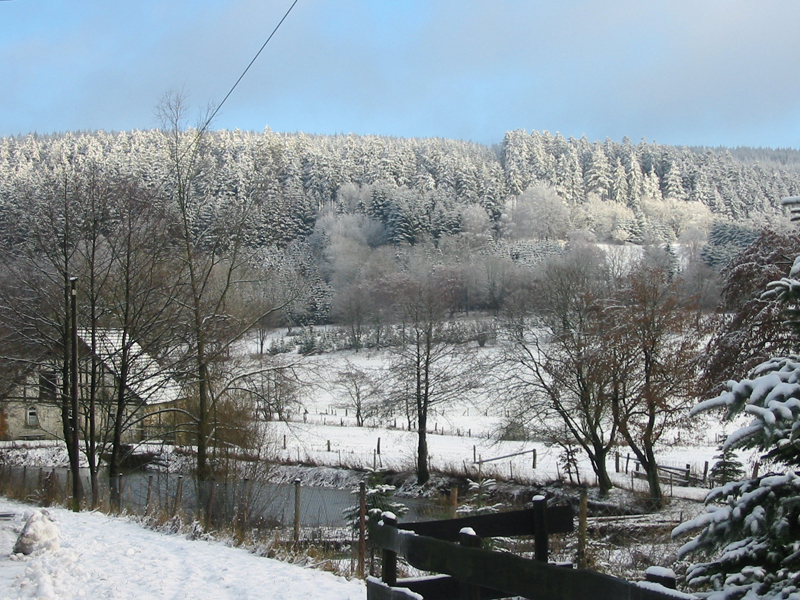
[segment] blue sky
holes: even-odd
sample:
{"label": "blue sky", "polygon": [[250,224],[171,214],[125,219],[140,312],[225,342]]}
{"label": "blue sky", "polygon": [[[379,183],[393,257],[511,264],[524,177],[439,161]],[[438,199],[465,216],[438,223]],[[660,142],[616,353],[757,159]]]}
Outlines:
{"label": "blue sky", "polygon": [[[785,147],[800,148],[800,4],[794,0],[665,0],[661,1],[567,0],[301,0],[216,118],[215,128],[369,134],[415,137],[432,136],[499,144],[508,129],[559,131],[566,136],[621,140],[623,136],[668,144]],[[197,109],[222,99],[291,4],[291,0],[171,0],[128,2],[101,0],[9,0],[0,2],[0,135],[92,129],[123,130],[156,127],[155,107],[166,91],[183,90]]]}

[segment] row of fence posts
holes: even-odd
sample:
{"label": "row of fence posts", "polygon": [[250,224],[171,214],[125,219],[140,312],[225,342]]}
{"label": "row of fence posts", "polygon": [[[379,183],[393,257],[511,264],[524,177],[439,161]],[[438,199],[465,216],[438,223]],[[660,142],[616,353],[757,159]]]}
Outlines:
{"label": "row of fence posts", "polygon": [[[365,571],[366,543],[366,484],[362,480],[359,487],[359,506],[358,529],[359,536],[357,548],[357,572],[359,577],[363,578]],[[300,545],[301,517],[301,479],[294,479],[294,489],[293,543],[296,550]],[[216,482],[211,481],[205,512],[205,526],[210,529],[212,522]],[[175,517],[181,505],[183,482],[183,477],[178,475],[174,500],[171,506],[170,517]],[[151,506],[153,483],[153,476],[149,475],[148,480],[147,500],[145,505],[144,514],[148,515]],[[122,475],[117,475],[115,484],[117,489],[120,506],[122,506],[122,502],[124,487]],[[457,504],[457,489],[455,486],[451,492],[453,505]],[[243,519],[244,523],[248,523],[247,504],[245,501]],[[245,479],[245,487],[249,480]]]}
{"label": "row of fence posts", "polygon": [[[43,468],[39,468],[37,489],[45,495],[45,502],[56,501],[61,493],[57,493],[59,487],[57,469],[52,469],[48,472]],[[110,509],[116,512],[121,512],[125,504],[125,476],[118,475],[110,478]],[[166,508],[170,518],[176,516],[182,507],[183,497],[183,475],[178,475],[175,490],[174,497],[167,497]],[[211,525],[214,507],[216,482],[211,481],[207,502],[205,506],[205,521],[207,528]],[[153,505],[154,475],[148,475],[146,498],[143,512],[145,516],[150,515]],[[299,534],[300,512],[300,481],[295,480],[295,542]],[[21,488],[27,496],[28,480],[28,466],[22,466]],[[72,480],[72,471],[68,469],[65,473],[65,489],[70,491]],[[248,503],[242,503],[243,511],[241,518],[244,523],[248,523]],[[246,479],[244,481],[246,495],[250,480]],[[67,493],[66,500],[70,500],[71,496]]]}
{"label": "row of fence posts", "polygon": [[[298,545],[300,540],[301,510],[301,479],[294,479],[294,488],[293,542]],[[112,494],[116,496],[116,505],[110,508],[119,513],[124,505],[125,479],[121,474],[111,478]],[[184,475],[178,475],[174,497],[167,502],[169,517],[174,517],[179,511],[182,505]],[[215,497],[216,482],[211,481],[207,500],[204,507],[206,527],[211,527]],[[54,468],[45,476],[45,469],[39,468],[38,490],[43,490],[48,485],[57,486],[57,473]],[[150,514],[153,502],[153,487],[154,475],[149,475],[148,480],[146,498],[143,515]],[[360,505],[360,522],[365,526],[366,491],[364,482],[361,482],[359,491]],[[22,469],[21,489],[27,490],[28,474],[26,465]],[[70,489],[72,470],[66,470],[66,489]],[[248,523],[248,514],[247,503],[243,502],[244,514],[242,518],[244,522]],[[249,480],[244,480],[246,494]],[[362,539],[361,546],[365,545]],[[361,555],[360,560],[364,561]]]}

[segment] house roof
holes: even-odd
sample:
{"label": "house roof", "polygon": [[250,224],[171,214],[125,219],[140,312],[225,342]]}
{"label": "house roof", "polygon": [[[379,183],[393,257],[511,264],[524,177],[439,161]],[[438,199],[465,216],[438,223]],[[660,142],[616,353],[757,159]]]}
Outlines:
{"label": "house roof", "polygon": [[[124,342],[128,347],[129,361],[128,388],[146,404],[152,405],[173,402],[181,397],[181,389],[177,382],[160,366],[156,360],[142,349],[138,343],[129,338],[125,338]],[[96,329],[96,356],[113,374],[119,377],[122,365],[123,345],[123,331],[116,329]],[[78,329],[78,336],[87,347],[91,348],[92,335],[90,329]]]}

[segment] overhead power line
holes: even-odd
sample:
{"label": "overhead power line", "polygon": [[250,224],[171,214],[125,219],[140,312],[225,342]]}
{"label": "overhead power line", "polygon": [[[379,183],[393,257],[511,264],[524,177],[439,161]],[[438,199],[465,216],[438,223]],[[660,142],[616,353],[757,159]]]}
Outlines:
{"label": "overhead power line", "polygon": [[263,44],[225,96],[208,118],[205,124],[203,125],[202,130],[206,129],[224,104],[234,91],[271,40],[291,12],[299,0],[294,1]]}
{"label": "overhead power line", "polygon": [[[251,60],[220,103],[218,104],[202,126],[198,130],[193,142],[181,153],[178,160],[182,162],[184,157],[199,143],[202,137],[216,115],[247,73],[287,18],[299,0],[294,0],[289,8],[270,34],[264,43]],[[166,175],[164,179],[159,185],[159,188],[166,180]]]}

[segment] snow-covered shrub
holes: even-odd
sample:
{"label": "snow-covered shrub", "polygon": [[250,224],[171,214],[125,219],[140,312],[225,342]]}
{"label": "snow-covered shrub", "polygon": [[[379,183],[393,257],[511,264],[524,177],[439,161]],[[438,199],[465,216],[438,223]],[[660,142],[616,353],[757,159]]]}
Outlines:
{"label": "snow-covered shrub", "polygon": [[[772,471],[751,480],[728,483],[711,491],[706,498],[706,513],[674,529],[673,537],[696,531],[696,536],[680,549],[679,556],[697,552],[708,561],[691,565],[685,578],[689,585],[714,589],[711,599],[800,599],[800,474],[794,470],[800,465],[800,360],[796,356],[771,359],[754,368],[747,379],[727,382],[727,390],[715,398],[700,403],[692,410],[693,414],[716,409],[725,409],[728,421],[745,414],[753,418],[751,422],[728,436],[722,450],[741,448],[758,449]],[[788,278],[770,284],[767,294],[792,308],[787,314],[788,324],[796,331],[797,307],[800,296],[800,257],[797,258]]]}

